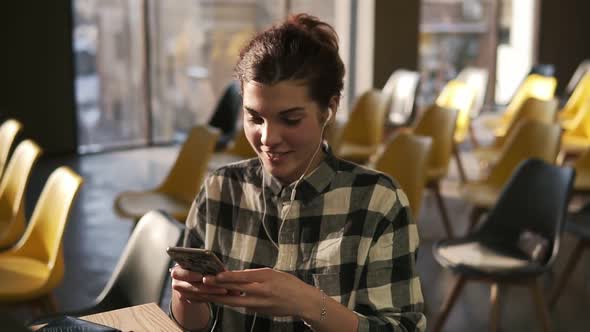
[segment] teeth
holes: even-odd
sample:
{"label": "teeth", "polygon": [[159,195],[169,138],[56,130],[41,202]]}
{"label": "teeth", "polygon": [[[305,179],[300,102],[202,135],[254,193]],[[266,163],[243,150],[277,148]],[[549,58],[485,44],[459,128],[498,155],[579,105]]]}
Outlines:
{"label": "teeth", "polygon": [[284,154],[286,153],[273,153],[267,152],[267,155],[271,158],[277,158],[283,155]]}

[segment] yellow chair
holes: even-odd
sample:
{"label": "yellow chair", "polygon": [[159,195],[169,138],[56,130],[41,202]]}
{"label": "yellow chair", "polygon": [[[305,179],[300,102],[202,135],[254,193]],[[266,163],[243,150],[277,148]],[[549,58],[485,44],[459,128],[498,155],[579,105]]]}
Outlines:
{"label": "yellow chair", "polygon": [[492,145],[487,147],[481,147],[474,150],[474,154],[477,159],[485,165],[489,165],[495,162],[500,154],[502,147],[511,135],[515,135],[515,130],[521,121],[533,120],[549,124],[555,122],[555,115],[557,110],[558,102],[555,98],[548,100],[541,100],[534,98],[528,98],[514,116],[514,120],[507,129],[505,135],[496,137]]}
{"label": "yellow chair", "polygon": [[453,154],[457,163],[460,177],[463,182],[466,181],[466,175],[457,145],[463,143],[469,132],[471,116],[471,109],[474,101],[475,91],[465,83],[457,80],[450,80],[445,86],[435,101],[437,105],[448,109],[454,109],[458,110],[457,121],[454,133],[454,139]]}
{"label": "yellow chair", "polygon": [[432,145],[427,170],[427,186],[435,195],[436,200],[446,232],[449,237],[453,237],[453,231],[449,220],[448,213],[441,194],[439,182],[447,175],[449,163],[451,158],[454,144],[453,139],[457,116],[457,110],[451,109],[446,109],[436,105],[432,105],[427,108],[419,119],[413,131],[414,135],[427,136],[432,138]]}
{"label": "yellow chair", "polygon": [[34,301],[39,300],[47,305],[48,311],[55,310],[50,294],[61,281],[64,273],[64,262],[62,242],[62,238],[73,202],[83,180],[80,176],[67,167],[60,167],[50,175],[36,205],[24,235],[12,249],[0,253],[0,302],[10,303]]}
{"label": "yellow chair", "polygon": [[399,184],[406,195],[414,218],[418,219],[422,201],[423,192],[426,182],[426,174],[432,141],[431,137],[417,136],[407,132],[402,132],[393,136],[384,144],[380,148],[374,156],[372,156],[369,166],[377,170],[387,174],[394,178]]}
{"label": "yellow chair", "polygon": [[382,141],[384,129],[387,106],[386,99],[379,90],[369,90],[361,95],[355,105],[348,121],[342,131],[340,146],[337,155],[344,159],[359,163],[365,163],[376,151],[379,145]]}
{"label": "yellow chair", "polygon": [[590,71],[586,74],[585,74],[573,91],[570,97],[559,114],[559,120],[562,126],[566,130],[571,130],[575,128],[578,124],[580,120],[581,115],[579,115],[581,107],[586,99],[590,98]]}
{"label": "yellow chair", "polygon": [[572,156],[579,155],[589,148],[590,148],[590,98],[588,98],[583,101],[578,110],[574,121],[572,119],[572,129],[565,129],[562,137],[560,159],[563,162],[567,157]]}
{"label": "yellow chair", "polygon": [[573,164],[576,174],[574,185],[574,190],[578,192],[590,192],[590,147],[576,159]]}
{"label": "yellow chair", "polygon": [[445,86],[437,98],[435,103],[439,106],[449,109],[454,109],[458,110],[457,121],[455,129],[454,138],[456,143],[462,143],[465,139],[467,135],[471,117],[470,114],[475,95],[475,91],[465,83],[457,80],[450,80]]}
{"label": "yellow chair", "polygon": [[224,153],[227,154],[238,157],[241,159],[248,159],[256,157],[257,155],[247,139],[245,135],[243,127],[236,135],[234,141]]}
{"label": "yellow chair", "polygon": [[10,150],[16,136],[22,128],[22,124],[18,121],[14,119],[6,119],[0,127],[0,179],[4,172],[5,165],[8,159]]}
{"label": "yellow chair", "polygon": [[17,242],[23,234],[25,230],[25,217],[24,213],[25,207],[24,200],[25,190],[30,177],[31,169],[41,153],[41,149],[32,140],[25,140],[17,146],[7,166],[5,175],[0,182],[0,249],[8,248]]}
{"label": "yellow chair", "polygon": [[503,188],[520,162],[530,158],[538,158],[550,163],[554,163],[559,150],[561,130],[560,126],[555,123],[549,124],[531,120],[520,121],[515,130],[515,134],[510,137],[502,147],[500,154],[496,163],[491,166],[486,177],[477,181],[469,182],[462,187],[462,197],[466,200],[472,203],[473,207],[470,218],[470,230],[474,227],[481,215],[495,204]]}
{"label": "yellow chair", "polygon": [[207,165],[213,152],[215,144],[219,136],[219,130],[205,126],[197,126],[192,129],[181,148],[178,156],[171,170],[161,185],[154,189],[145,191],[131,191],[120,193],[115,200],[115,210],[120,216],[137,220],[150,210],[159,209],[168,213],[176,219],[182,221],[186,219],[191,205],[200,187],[207,170]]}
{"label": "yellow chair", "polygon": [[500,132],[505,132],[512,119],[525,100],[531,97],[542,100],[548,100],[553,98],[557,82],[554,77],[549,77],[530,73],[518,89],[503,113],[497,116],[488,118],[482,123],[490,129]]}
{"label": "yellow chair", "polygon": [[489,74],[487,69],[478,67],[465,67],[457,76],[456,80],[465,83],[473,89],[475,94],[473,102],[470,111],[470,115],[471,121],[469,121],[468,131],[472,142],[475,147],[479,146],[473,127],[473,120],[478,117],[483,109],[487,92]]}
{"label": "yellow chair", "polygon": [[577,67],[571,77],[566,87],[565,88],[564,95],[566,96],[571,95],[579,83],[583,76],[589,72],[590,72],[590,59],[586,59],[581,62]]}

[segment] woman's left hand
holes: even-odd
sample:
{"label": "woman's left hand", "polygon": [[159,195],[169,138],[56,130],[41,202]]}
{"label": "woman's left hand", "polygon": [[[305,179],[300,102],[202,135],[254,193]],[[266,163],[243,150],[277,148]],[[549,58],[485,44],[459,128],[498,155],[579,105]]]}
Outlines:
{"label": "woman's left hand", "polygon": [[212,302],[237,307],[243,307],[253,311],[275,316],[295,316],[301,314],[315,294],[319,296],[319,290],[305,283],[293,275],[268,268],[237,271],[230,271],[222,272],[215,276],[206,276],[204,281],[205,285],[220,287],[240,293],[242,295],[227,296],[208,295],[207,298]]}

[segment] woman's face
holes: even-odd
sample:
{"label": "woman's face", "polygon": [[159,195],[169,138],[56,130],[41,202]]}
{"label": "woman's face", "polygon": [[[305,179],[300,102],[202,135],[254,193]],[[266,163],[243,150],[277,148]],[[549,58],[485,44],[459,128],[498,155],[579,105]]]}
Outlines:
{"label": "woman's face", "polygon": [[[319,105],[308,97],[308,87],[300,81],[288,80],[272,85],[266,85],[252,81],[243,83],[243,105],[244,129],[246,137],[256,152],[266,170],[284,184],[289,184],[297,180],[305,170],[318,146],[321,142],[323,121],[328,114],[327,110],[320,110]],[[313,170],[323,158],[323,153],[320,149],[308,170]]]}

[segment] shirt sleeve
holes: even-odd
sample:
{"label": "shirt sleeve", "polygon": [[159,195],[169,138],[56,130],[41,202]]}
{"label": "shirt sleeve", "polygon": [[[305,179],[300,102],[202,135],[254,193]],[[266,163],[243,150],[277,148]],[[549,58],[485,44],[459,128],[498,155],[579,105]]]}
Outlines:
{"label": "shirt sleeve", "polygon": [[378,223],[369,252],[368,258],[360,280],[355,307],[355,312],[359,318],[358,331],[426,331],[426,318],[423,312],[423,299],[420,282],[416,269],[416,252],[419,243],[417,227],[410,217],[409,207],[403,206],[398,201],[386,216]]}
{"label": "shirt sleeve", "polygon": [[192,204],[185,222],[186,228],[184,236],[184,246],[192,248],[204,248],[204,244],[206,225],[205,217],[207,213],[206,209],[207,207],[206,201],[207,197],[205,187],[209,181],[207,177],[202,187]]}

